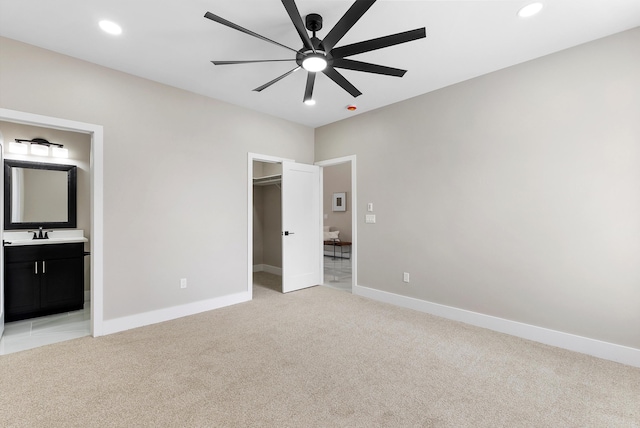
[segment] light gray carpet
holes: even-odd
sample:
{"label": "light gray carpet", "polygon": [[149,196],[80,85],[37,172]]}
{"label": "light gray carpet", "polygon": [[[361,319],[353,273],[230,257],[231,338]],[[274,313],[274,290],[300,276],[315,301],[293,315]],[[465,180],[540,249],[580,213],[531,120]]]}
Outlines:
{"label": "light gray carpet", "polygon": [[316,287],[284,295],[271,288],[257,286],[252,302],[99,338],[89,337],[0,357],[0,426],[11,427],[499,427],[640,427],[640,369],[605,361],[369,300],[325,287]]}

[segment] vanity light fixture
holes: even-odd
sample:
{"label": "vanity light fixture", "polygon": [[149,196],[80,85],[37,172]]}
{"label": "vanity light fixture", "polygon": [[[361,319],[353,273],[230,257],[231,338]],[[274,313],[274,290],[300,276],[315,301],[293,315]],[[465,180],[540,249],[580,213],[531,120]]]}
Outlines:
{"label": "vanity light fixture", "polygon": [[68,149],[65,148],[61,145],[57,146],[54,146],[51,148],[53,157],[62,158],[68,158]]}
{"label": "vanity light fixture", "polygon": [[51,148],[51,155],[55,157],[64,158],[68,158],[68,150],[63,145],[49,142],[48,140],[41,138],[35,138],[30,140],[22,139],[15,139],[15,142],[10,142],[9,147],[10,152],[18,154],[26,154],[29,152],[34,155],[43,156],[50,156],[50,146]]}
{"label": "vanity light fixture", "polygon": [[28,150],[29,148],[28,144],[25,144],[21,142],[26,140],[20,140],[16,139],[15,141],[9,142],[9,152],[17,154],[21,154],[25,155],[28,154]]}
{"label": "vanity light fixture", "polygon": [[30,145],[30,154],[36,155],[39,156],[48,156],[49,154],[49,146],[47,145],[32,142]]}

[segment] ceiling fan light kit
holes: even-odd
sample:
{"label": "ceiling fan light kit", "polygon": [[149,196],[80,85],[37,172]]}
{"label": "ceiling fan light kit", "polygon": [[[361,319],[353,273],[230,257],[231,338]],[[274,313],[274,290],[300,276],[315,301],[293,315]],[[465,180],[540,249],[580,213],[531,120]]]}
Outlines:
{"label": "ceiling fan light kit", "polygon": [[308,53],[301,62],[301,66],[306,70],[310,72],[319,72],[323,70],[327,67],[327,61],[325,55],[319,51],[316,51],[316,53]]}
{"label": "ceiling fan light kit", "polygon": [[[316,37],[316,32],[322,29],[323,19],[319,14],[314,13],[306,15],[304,23],[294,0],[281,0],[304,46],[297,50],[279,43],[208,12],[203,16],[215,22],[294,52],[296,58],[286,59],[226,61],[211,61],[215,65],[227,65],[269,62],[296,61],[296,67],[284,74],[254,89],[259,92],[271,86],[301,68],[307,71],[307,80],[303,100],[306,105],[315,105],[312,95],[317,72],[322,73],[354,97],[363,94],[341,74],[336,69],[338,68],[397,77],[401,77],[407,72],[405,70],[364,62],[347,59],[347,57],[420,39],[426,37],[425,27],[342,46],[335,47],[343,37],[377,0],[356,0],[342,17],[322,40]],[[312,33],[311,38],[306,30]]]}

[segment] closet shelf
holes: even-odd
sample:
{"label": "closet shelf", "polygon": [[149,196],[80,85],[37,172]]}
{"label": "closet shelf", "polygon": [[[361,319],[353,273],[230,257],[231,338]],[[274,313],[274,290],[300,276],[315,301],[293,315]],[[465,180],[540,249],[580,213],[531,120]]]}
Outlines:
{"label": "closet shelf", "polygon": [[280,184],[282,179],[282,175],[280,174],[276,174],[278,175],[273,175],[256,178],[253,179],[253,185],[256,186],[263,186],[275,184]]}

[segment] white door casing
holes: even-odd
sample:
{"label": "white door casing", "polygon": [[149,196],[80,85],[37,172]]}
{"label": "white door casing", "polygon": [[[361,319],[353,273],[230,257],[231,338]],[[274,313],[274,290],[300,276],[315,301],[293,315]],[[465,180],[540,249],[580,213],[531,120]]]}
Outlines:
{"label": "white door casing", "polygon": [[320,284],[321,260],[322,243],[321,238],[320,201],[320,168],[314,165],[300,164],[292,162],[282,162],[282,264],[283,268],[282,289],[284,293],[314,286]]}
{"label": "white door casing", "polygon": [[0,120],[37,126],[89,134],[91,135],[91,163],[90,167],[91,189],[91,280],[91,333],[95,337],[104,335],[103,326],[103,276],[104,272],[103,255],[103,205],[103,144],[104,134],[102,126],[42,115],[0,108]]}
{"label": "white door casing", "polygon": [[[4,331],[5,310],[4,309],[5,304],[4,301],[4,246],[3,234],[4,230],[4,197],[0,197],[0,242],[3,242],[0,246],[0,336],[1,338]],[[3,144],[0,144],[0,165],[4,166],[3,157]],[[4,171],[0,176],[0,189],[4,189]],[[1,134],[0,139],[1,141]]]}

